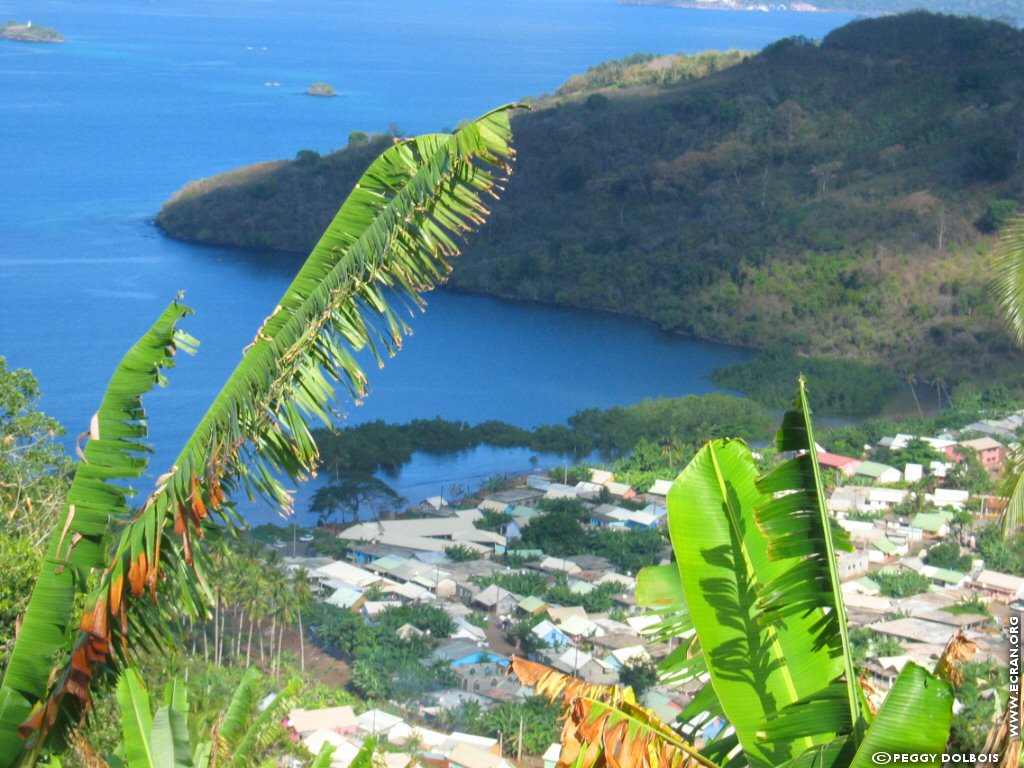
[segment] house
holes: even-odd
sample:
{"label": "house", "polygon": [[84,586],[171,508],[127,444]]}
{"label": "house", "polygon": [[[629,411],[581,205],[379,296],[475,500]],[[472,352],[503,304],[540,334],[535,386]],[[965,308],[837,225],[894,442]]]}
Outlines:
{"label": "house", "polygon": [[906,544],[900,545],[885,537],[882,537],[871,542],[867,549],[868,558],[870,563],[884,563],[895,557],[904,556],[909,553]]}
{"label": "house", "polygon": [[618,674],[602,662],[576,647],[571,647],[558,654],[548,656],[552,667],[558,670],[593,684],[615,684],[618,680]]}
{"label": "house", "polygon": [[485,608],[490,612],[499,615],[509,615],[513,614],[522,598],[496,585],[492,584],[472,598],[473,602]]}
{"label": "house", "polygon": [[936,488],[933,494],[925,494],[925,499],[940,508],[949,507],[956,509],[962,509],[964,505],[969,499],[970,495],[968,491],[948,488]]}
{"label": "house", "polygon": [[567,646],[573,645],[571,637],[556,626],[549,620],[544,620],[532,628],[531,632],[543,641],[549,648],[563,648]]}
{"label": "house", "polygon": [[359,611],[366,599],[365,595],[360,590],[345,586],[341,586],[332,593],[324,602],[346,610]]}
{"label": "house", "polygon": [[447,755],[449,768],[514,768],[514,766],[499,755],[468,743],[458,743]]}
{"label": "house", "polygon": [[915,483],[919,481],[923,478],[924,470],[923,465],[916,463],[907,463],[904,469],[904,480],[908,483]]}
{"label": "house", "polygon": [[989,570],[982,570],[974,579],[971,587],[997,600],[1008,602],[1024,598],[1024,578]]}
{"label": "house", "polygon": [[529,615],[534,616],[543,614],[547,608],[547,604],[539,598],[535,596],[527,596],[520,601],[517,606],[519,610]]}
{"label": "house", "polygon": [[496,492],[489,495],[488,498],[493,501],[507,503],[510,507],[521,506],[534,507],[543,496],[543,492],[530,487],[517,487],[517,488]]}
{"label": "house", "polygon": [[458,677],[462,688],[467,691],[478,692],[483,688],[494,688],[500,683],[509,664],[507,658],[478,647],[475,643],[460,640],[443,644],[433,651],[432,659],[447,663]]}
{"label": "house", "polygon": [[568,560],[552,557],[546,557],[540,562],[539,566],[542,570],[553,573],[563,573],[567,575],[576,575],[582,572],[582,568],[574,562]]}
{"label": "house", "polygon": [[564,632],[571,636],[578,637],[590,637],[596,635],[604,634],[604,631],[594,622],[585,616],[575,615],[570,615],[561,621],[558,626]]}
{"label": "house", "polygon": [[600,485],[604,485],[615,480],[613,472],[599,469],[590,469],[590,482]]}
{"label": "house", "polygon": [[342,706],[340,707],[330,707],[312,710],[297,708],[290,711],[287,717],[287,726],[301,736],[305,736],[322,729],[341,735],[355,735],[357,731],[357,719],[351,706]]}
{"label": "house", "polygon": [[341,561],[335,561],[327,565],[317,568],[313,573],[314,578],[318,578],[340,583],[356,589],[364,589],[383,582],[384,578],[379,574],[372,573],[355,565]]}
{"label": "house", "polygon": [[943,588],[958,588],[965,584],[967,580],[967,574],[954,570],[925,565],[918,572],[930,580],[936,586]]}
{"label": "house", "polygon": [[628,485],[623,483],[613,482],[604,483],[604,487],[613,495],[625,499],[629,499],[633,498],[638,494]]}
{"label": "house", "polygon": [[841,580],[849,579],[861,576],[867,573],[869,562],[869,557],[866,550],[859,550],[852,552],[840,552],[837,557],[838,563],[838,574]]}
{"label": "house", "polygon": [[902,481],[902,473],[894,467],[871,461],[864,461],[854,469],[854,475],[867,478],[881,484],[896,483]]}
{"label": "house", "polygon": [[949,523],[953,517],[952,513],[944,511],[938,511],[934,512],[924,512],[916,514],[911,523],[912,527],[920,529],[925,532],[941,538],[946,537],[949,533]]}
{"label": "house", "polygon": [[861,464],[862,460],[856,458],[844,456],[823,451],[819,451],[817,455],[818,462],[820,467],[837,471],[847,477],[852,477],[857,469]]}
{"label": "house", "polygon": [[489,497],[476,506],[482,511],[486,510],[499,513],[505,513],[510,506],[510,504],[502,501],[496,500],[491,497]]}
{"label": "house", "polygon": [[362,737],[374,736],[387,738],[391,729],[404,722],[402,718],[378,709],[372,709],[359,714],[356,719],[358,735]]}
{"label": "house", "polygon": [[911,441],[919,439],[928,445],[934,450],[940,454],[944,453],[947,448],[955,444],[954,440],[939,437],[917,436],[902,433],[898,433],[895,437],[885,437],[880,440],[879,445],[894,451],[899,451],[905,449]]}
{"label": "house", "polygon": [[343,736],[326,729],[320,729],[302,738],[302,744],[310,753],[315,755],[319,753],[325,744],[329,744],[334,747],[331,759],[331,766],[349,766],[358,755],[361,749],[361,744],[351,738]]}
{"label": "house", "polygon": [[457,618],[453,620],[456,628],[450,637],[452,639],[458,639],[467,640],[474,643],[486,643],[487,639],[485,631],[463,618]]}
{"label": "house", "polygon": [[[904,502],[909,495],[909,491],[903,489],[861,486],[850,485],[836,488],[829,499],[828,504],[829,510],[836,513],[844,513],[853,511],[862,512],[884,512],[888,510],[894,505]],[[893,468],[898,475],[899,471]]]}
{"label": "house", "polygon": [[657,479],[646,492],[647,497],[648,496],[660,497],[662,501],[666,498],[672,487],[673,483],[671,480]]}

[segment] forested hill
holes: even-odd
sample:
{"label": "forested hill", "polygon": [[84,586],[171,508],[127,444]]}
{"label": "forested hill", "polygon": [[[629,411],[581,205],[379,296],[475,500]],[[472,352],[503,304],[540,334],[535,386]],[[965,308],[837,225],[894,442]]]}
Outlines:
{"label": "forested hill", "polygon": [[[668,329],[717,340],[765,347],[784,342],[807,354],[886,362],[903,375],[940,376],[948,383],[1011,361],[1009,346],[985,294],[986,256],[994,231],[1021,199],[1021,155],[1024,150],[1024,33],[997,22],[917,13],[850,23],[820,42],[786,39],[753,56],[640,57],[595,68],[514,121],[519,161],[506,193],[483,232],[472,238],[451,279],[455,287],[506,296],[619,311],[651,319]],[[212,243],[306,251],[329,220],[342,194],[384,140],[357,136],[354,148],[323,157],[305,151],[295,162],[257,166],[190,186],[164,207],[157,222],[175,237]]]}

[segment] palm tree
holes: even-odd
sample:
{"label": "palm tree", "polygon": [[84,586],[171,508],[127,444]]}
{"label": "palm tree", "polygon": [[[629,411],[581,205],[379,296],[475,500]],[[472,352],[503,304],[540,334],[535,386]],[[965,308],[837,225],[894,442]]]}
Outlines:
{"label": "palm tree", "polygon": [[291,578],[292,593],[295,603],[295,611],[298,623],[298,636],[300,655],[300,671],[305,672],[304,646],[305,644],[302,620],[302,612],[310,608],[314,602],[310,584],[310,578],[307,570],[300,567],[293,572]]}
{"label": "palm tree", "polygon": [[877,715],[871,710],[859,684],[851,650],[835,555],[837,549],[849,549],[848,539],[828,515],[803,381],[794,408],[786,413],[777,436],[777,451],[797,455],[761,478],[749,447],[741,440],[715,440],[705,445],[676,481],[669,497],[669,529],[677,563],[646,568],[638,574],[637,601],[657,609],[662,619],[657,639],[683,643],[661,665],[663,681],[680,682],[707,675],[710,681],[679,718],[692,724],[695,717],[722,716],[733,727],[728,736],[713,739],[700,751],[637,704],[631,692],[589,690],[526,667],[524,674],[538,683],[538,692],[565,693],[570,702],[561,763],[582,766],[610,763],[637,766],[666,765],[744,765],[756,768],[811,766],[857,767],[872,765],[871,755],[883,752],[943,753],[952,717],[953,691],[947,680],[914,664],[906,665]]}
{"label": "palm tree", "polygon": [[166,638],[175,613],[205,617],[218,585],[201,539],[212,526],[238,524],[230,496],[241,491],[287,509],[291,496],[280,477],[296,482],[315,471],[318,453],[307,420],[327,419],[335,382],[356,399],[366,394],[367,379],[353,353],[366,348],[379,361],[397,351],[408,327],[392,306],[395,296],[407,306],[420,306],[419,294],[446,279],[461,236],[486,219],[485,199],[496,196],[512,156],[508,106],[461,126],[456,132],[399,140],[371,164],[276,307],[267,316],[241,360],[170,467],[136,510],[129,506],[127,482],[143,475],[147,465],[146,426],[141,397],[159,382],[179,349],[190,350],[197,343],[177,326],[192,311],[175,299],[119,363],[90,427],[88,442],[67,496],[67,506],[52,537],[18,637],[0,685],[0,768],[29,764],[46,749],[60,749],[64,737],[79,720],[93,688],[110,686],[142,644]]}
{"label": "palm tree", "polygon": [[[993,294],[1000,307],[1011,338],[1018,347],[1024,348],[1024,214],[1010,222],[1003,231],[994,261]],[[1002,532],[1005,540],[1024,530],[1024,461],[1024,457],[1018,456],[1012,461],[1006,484],[1006,494],[1011,499],[1002,518]]]}

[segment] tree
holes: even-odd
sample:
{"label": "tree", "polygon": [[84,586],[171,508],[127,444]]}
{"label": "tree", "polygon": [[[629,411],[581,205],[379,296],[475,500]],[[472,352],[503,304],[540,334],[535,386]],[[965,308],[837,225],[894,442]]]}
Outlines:
{"label": "tree", "polygon": [[[1024,216],[1019,215],[1009,223],[1004,230],[994,258],[992,290],[996,301],[999,305],[1012,340],[1019,347],[1024,347]],[[1003,538],[1007,540],[1024,530],[1024,464],[1018,456],[1011,464],[1007,484],[1007,494],[1011,498],[1003,516],[1001,527]]]}
{"label": "tree", "polygon": [[961,554],[959,545],[954,538],[948,538],[941,543],[934,546],[928,551],[927,564],[936,567],[968,572],[971,566],[971,556]]}
{"label": "tree", "polygon": [[119,363],[91,425],[83,461],[77,468],[0,686],[0,768],[31,762],[44,751],[61,749],[64,738],[79,720],[93,688],[107,687],[145,641],[172,636],[179,614],[205,618],[219,586],[202,542],[207,529],[237,523],[229,495],[241,491],[286,508],[291,500],[282,476],[293,482],[314,472],[318,454],[306,419],[327,417],[335,381],[356,398],[365,395],[367,380],[352,351],[366,348],[378,359],[397,350],[407,326],[390,306],[393,294],[419,305],[418,294],[445,279],[462,233],[485,221],[484,200],[504,177],[511,156],[508,106],[462,126],[454,135],[435,134],[396,142],[375,160],[340,210],[283,297],[257,331],[254,340],[167,472],[137,509],[130,508],[127,482],[142,475],[147,466],[146,423],[141,397],[164,378],[177,350],[191,350],[196,344],[177,324],[192,311],[175,300]]}
{"label": "tree", "polygon": [[936,675],[912,663],[905,666],[877,715],[872,714],[860,689],[836,565],[835,551],[850,544],[828,515],[803,381],[794,408],[786,413],[776,439],[778,452],[798,454],[761,478],[748,445],[737,439],[718,439],[704,446],[675,482],[669,497],[669,528],[677,563],[646,568],[638,576],[637,601],[659,611],[662,630],[653,638],[680,644],[659,669],[666,681],[688,681],[706,673],[711,680],[678,719],[722,715],[735,733],[713,739],[700,750],[636,704],[632,690],[587,685],[513,658],[513,667],[522,680],[553,696],[564,692],[570,701],[563,737],[562,763],[593,765],[603,761],[644,765],[712,766],[744,762],[752,768],[870,765],[873,753],[906,751],[942,755],[949,733],[953,700],[947,663]]}
{"label": "tree", "polygon": [[631,688],[638,697],[642,696],[646,691],[657,683],[657,664],[647,656],[635,656],[624,664],[619,672],[620,684]]}
{"label": "tree", "polygon": [[60,445],[54,438],[64,433],[64,427],[38,410],[36,406],[40,394],[37,380],[25,369],[9,370],[5,359],[0,355],[0,534],[26,537],[36,546],[52,528],[64,498],[71,465]]}
{"label": "tree", "polygon": [[349,471],[338,474],[334,482],[317,490],[310,504],[310,511],[317,514],[318,525],[325,525],[336,515],[340,513],[342,524],[349,515],[353,521],[358,520],[361,508],[368,507],[376,518],[386,510],[395,510],[403,498],[388,485],[374,476],[359,472]]}

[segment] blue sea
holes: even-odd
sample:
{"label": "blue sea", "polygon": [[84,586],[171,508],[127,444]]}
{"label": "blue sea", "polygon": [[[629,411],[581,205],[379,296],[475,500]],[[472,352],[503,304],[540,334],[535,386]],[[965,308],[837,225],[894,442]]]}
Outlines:
{"label": "blue sea", "polygon": [[[215,0],[33,1],[6,3],[4,17],[56,27],[68,41],[60,46],[0,41],[0,351],[11,367],[31,368],[41,381],[42,407],[75,434],[85,430],[116,360],[180,290],[197,313],[183,326],[203,342],[197,358],[181,360],[168,389],[148,397],[156,475],[169,462],[298,267],[292,258],[179,244],[163,236],[151,223],[161,203],[186,182],[247,163],[294,156],[302,148],[325,152],[341,147],[351,131],[381,132],[393,126],[408,134],[450,128],[497,105],[548,92],[594,63],[635,53],[738,48],[752,50],[790,34],[818,38],[852,18],[846,14],[722,12],[620,5],[613,0],[430,0]],[[384,370],[371,370],[372,394],[360,408],[342,402],[350,422],[441,416],[474,422],[494,417],[525,426],[562,421],[576,410],[714,390],[706,376],[715,367],[747,358],[746,351],[669,336],[647,324],[606,314],[564,310],[439,291],[430,295],[427,313],[411,319],[416,333]],[[532,469],[530,452],[480,449],[458,457],[418,459],[391,481],[411,500],[453,485],[472,486],[491,473]],[[341,96],[319,100],[302,94],[314,81],[328,81]],[[271,520],[271,511],[255,510],[253,521]]]}

